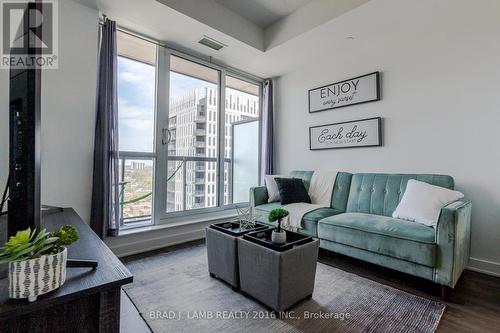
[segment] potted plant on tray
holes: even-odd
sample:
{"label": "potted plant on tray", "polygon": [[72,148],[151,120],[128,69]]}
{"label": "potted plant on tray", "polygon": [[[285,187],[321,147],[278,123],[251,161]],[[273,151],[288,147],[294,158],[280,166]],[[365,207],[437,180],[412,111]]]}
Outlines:
{"label": "potted plant on tray", "polygon": [[274,222],[277,221],[277,228],[272,231],[271,238],[272,242],[276,244],[284,244],[286,241],[286,231],[281,228],[282,219],[288,216],[289,212],[286,210],[281,208],[277,208],[277,209],[272,210],[269,214],[268,218],[270,222]]}
{"label": "potted plant on tray", "polygon": [[46,293],[58,288],[65,283],[66,275],[67,250],[65,246],[73,243],[78,240],[79,236],[77,229],[73,226],[67,225],[62,227],[57,231],[48,233],[44,228],[38,232],[29,228],[25,230],[17,232],[15,236],[11,236],[2,248],[0,248],[0,264],[8,263],[9,267],[9,297],[17,299],[27,298],[31,302],[35,301],[38,296]]}

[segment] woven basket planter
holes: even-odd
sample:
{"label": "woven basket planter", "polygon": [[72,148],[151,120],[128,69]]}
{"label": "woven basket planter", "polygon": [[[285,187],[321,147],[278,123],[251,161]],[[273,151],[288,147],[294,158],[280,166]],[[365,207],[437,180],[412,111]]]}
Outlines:
{"label": "woven basket planter", "polygon": [[66,279],[66,272],[67,248],[57,254],[49,255],[44,255],[39,258],[21,261],[16,261],[9,263],[9,297],[15,299],[27,299],[31,302],[35,301],[39,295],[42,295],[58,288],[63,285]]}

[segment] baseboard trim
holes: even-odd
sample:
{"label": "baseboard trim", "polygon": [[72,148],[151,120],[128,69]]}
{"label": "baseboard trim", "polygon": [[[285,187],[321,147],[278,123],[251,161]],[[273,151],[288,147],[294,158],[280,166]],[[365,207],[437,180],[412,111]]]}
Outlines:
{"label": "baseboard trim", "polygon": [[486,260],[471,257],[467,266],[466,265],[466,269],[477,272],[497,277],[500,277],[500,263],[498,263]]}
{"label": "baseboard trim", "polygon": [[109,246],[116,256],[120,257],[124,257],[142,253],[157,250],[163,248],[197,240],[205,238],[204,228],[203,229],[195,230],[161,237],[151,238],[129,243]]}
{"label": "baseboard trim", "polygon": [[[112,251],[119,257],[124,257],[137,254],[155,250],[176,245],[201,239],[205,237],[204,227],[210,223],[193,226],[193,229],[183,232],[179,232],[171,234],[153,236],[152,232],[147,235],[142,235],[137,239],[133,240],[126,237],[118,237],[118,241],[107,242]],[[497,277],[500,277],[500,263],[490,261],[471,257],[468,264],[465,269]]]}

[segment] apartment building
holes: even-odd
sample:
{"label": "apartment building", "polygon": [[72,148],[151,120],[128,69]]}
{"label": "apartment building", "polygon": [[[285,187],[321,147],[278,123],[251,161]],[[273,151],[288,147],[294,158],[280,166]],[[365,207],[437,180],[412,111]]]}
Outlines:
{"label": "apartment building", "polygon": [[[170,135],[168,165],[169,175],[175,174],[170,180],[167,186],[167,212],[172,212],[213,207],[217,205],[218,142],[217,141],[219,128],[218,103],[218,90],[209,86],[202,88],[194,89],[172,99],[170,105],[169,129]],[[224,204],[230,203],[231,195],[230,181],[231,173],[232,139],[232,125],[242,120],[259,119],[259,96],[227,87],[225,96],[224,143]]]}

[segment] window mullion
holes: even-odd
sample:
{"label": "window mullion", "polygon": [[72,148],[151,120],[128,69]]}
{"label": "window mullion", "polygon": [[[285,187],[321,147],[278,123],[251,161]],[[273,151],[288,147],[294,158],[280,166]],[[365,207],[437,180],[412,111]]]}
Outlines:
{"label": "window mullion", "polygon": [[[262,161],[262,141],[263,135],[262,131],[263,117],[264,103],[263,96],[264,86],[265,82],[261,82],[259,85],[259,97],[258,101],[259,109],[259,134],[258,132],[259,138],[258,160],[258,184],[259,186],[263,184],[265,179],[261,179]],[[273,137],[269,139],[273,140]]]}
{"label": "window mullion", "polygon": [[218,109],[219,107],[218,136],[219,141],[218,144],[218,150],[217,148],[219,159],[218,178],[218,206],[222,208],[225,204],[224,198],[225,190],[225,183],[224,179],[225,171],[225,125],[226,127],[225,118],[225,78],[226,72],[223,68],[219,73],[220,77],[219,82],[219,98]]}
{"label": "window mullion", "polygon": [[155,179],[154,222],[156,223],[165,217],[167,201],[167,183],[163,181],[168,173],[168,146],[161,141],[163,141],[164,129],[168,129],[169,106],[170,64],[170,55],[168,49],[158,47],[157,58],[157,74],[156,97],[156,146],[156,158]]}

